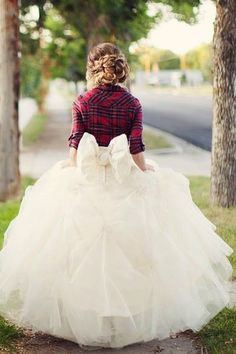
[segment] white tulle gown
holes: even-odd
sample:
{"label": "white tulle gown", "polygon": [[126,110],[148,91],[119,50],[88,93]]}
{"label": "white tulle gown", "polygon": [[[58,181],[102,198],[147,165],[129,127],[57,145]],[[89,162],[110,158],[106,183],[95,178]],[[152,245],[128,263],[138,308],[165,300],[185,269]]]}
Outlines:
{"label": "white tulle gown", "polygon": [[161,168],[151,160],[147,161],[154,166],[155,171],[141,171],[135,164],[129,152],[128,142],[125,133],[113,138],[108,147],[99,147],[94,136],[85,132],[78,147],[77,167],[66,167],[63,160],[57,162],[38,179],[35,184],[27,187],[18,215],[11,222],[5,234],[4,246],[0,254],[0,313],[13,322],[23,326],[38,330],[82,344],[109,347],[120,347],[136,342],[148,341],[157,338],[162,339],[174,333],[188,329],[197,331],[229,303],[228,287],[233,270],[227,257],[234,251],[215,232],[215,226],[206,218],[192,201],[187,178],[171,169]]}

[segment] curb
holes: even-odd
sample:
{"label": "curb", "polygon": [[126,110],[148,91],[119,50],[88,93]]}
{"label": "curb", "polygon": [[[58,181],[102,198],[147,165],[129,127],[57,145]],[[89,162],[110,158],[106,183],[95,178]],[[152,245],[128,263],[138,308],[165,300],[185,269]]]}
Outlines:
{"label": "curb", "polygon": [[154,134],[161,136],[163,136],[173,147],[168,148],[164,148],[149,150],[149,152],[156,155],[165,154],[180,154],[185,152],[198,153],[210,154],[210,152],[205,150],[190,143],[185,140],[175,136],[175,135],[159,129],[160,128],[153,127],[147,124],[144,124],[144,130],[148,130]]}

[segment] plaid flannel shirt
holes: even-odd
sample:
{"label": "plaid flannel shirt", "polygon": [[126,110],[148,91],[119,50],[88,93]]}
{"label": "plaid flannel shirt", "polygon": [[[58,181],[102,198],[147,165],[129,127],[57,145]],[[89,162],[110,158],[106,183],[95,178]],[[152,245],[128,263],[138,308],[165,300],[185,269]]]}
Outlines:
{"label": "plaid flannel shirt", "polygon": [[142,108],[139,100],[132,95],[124,88],[118,85],[104,84],[87,91],[84,95],[78,96],[73,103],[72,112],[72,125],[70,135],[68,139],[70,147],[78,148],[79,142],[82,137],[84,132],[87,132],[94,135],[99,146],[108,146],[111,139],[114,137],[124,133],[128,139],[130,154],[136,154],[145,150],[145,145],[142,138],[143,125],[142,122]]}

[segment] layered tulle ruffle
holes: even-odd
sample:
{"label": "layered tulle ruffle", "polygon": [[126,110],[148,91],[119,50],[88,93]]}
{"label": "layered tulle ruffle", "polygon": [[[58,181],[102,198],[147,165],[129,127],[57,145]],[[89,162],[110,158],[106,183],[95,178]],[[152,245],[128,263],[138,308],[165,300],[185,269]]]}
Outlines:
{"label": "layered tulle ruffle", "polygon": [[58,161],[33,185],[26,189],[18,216],[10,224],[5,235],[4,247],[0,253],[0,313],[15,323],[83,344],[119,347],[135,342],[166,338],[172,333],[189,329],[198,330],[229,303],[228,289],[232,268],[227,258],[233,251],[215,232],[215,226],[206,218],[192,201],[188,179],[173,170],[160,168],[150,159],[156,171],[143,172],[133,163],[127,149],[127,142],[123,136],[115,137],[109,148],[99,148],[90,134],[85,134],[78,150],[78,167],[64,167],[64,161]]}

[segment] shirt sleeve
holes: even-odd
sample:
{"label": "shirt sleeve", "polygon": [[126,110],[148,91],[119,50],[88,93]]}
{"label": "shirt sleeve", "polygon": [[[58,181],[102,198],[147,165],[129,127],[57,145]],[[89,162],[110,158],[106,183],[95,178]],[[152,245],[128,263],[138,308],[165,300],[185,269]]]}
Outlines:
{"label": "shirt sleeve", "polygon": [[143,129],[143,124],[142,120],[143,118],[142,107],[138,99],[136,99],[135,107],[134,111],[134,115],[133,119],[132,126],[129,138],[129,143],[130,153],[132,154],[136,154],[145,151],[145,145],[143,141],[143,135],[142,137]]}
{"label": "shirt sleeve", "polygon": [[81,111],[80,102],[78,97],[73,103],[72,108],[72,123],[70,135],[68,139],[69,143],[69,147],[73,147],[73,148],[77,149],[81,138],[82,138],[83,134],[85,131],[84,123],[83,123]]}

